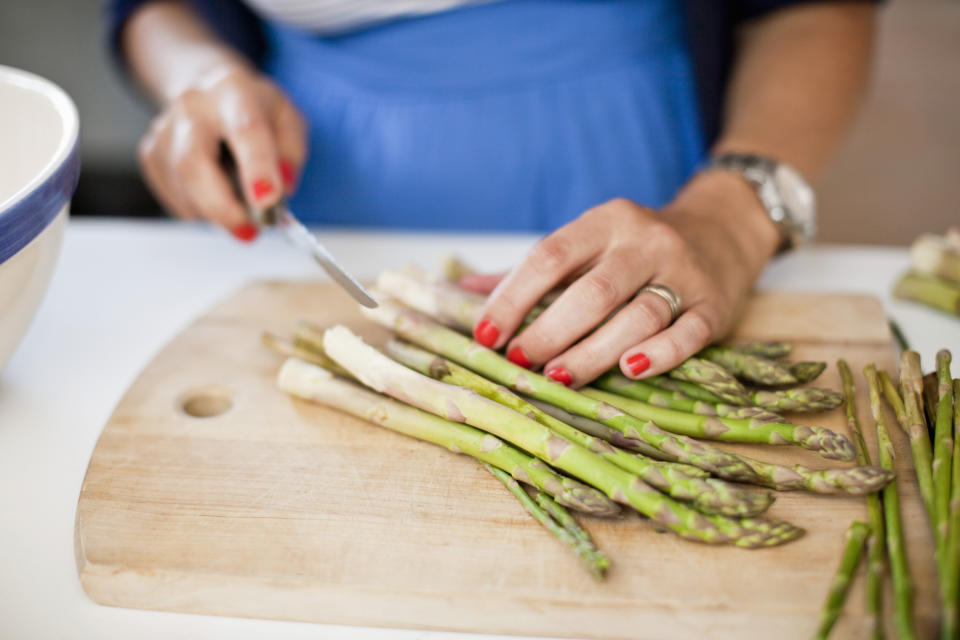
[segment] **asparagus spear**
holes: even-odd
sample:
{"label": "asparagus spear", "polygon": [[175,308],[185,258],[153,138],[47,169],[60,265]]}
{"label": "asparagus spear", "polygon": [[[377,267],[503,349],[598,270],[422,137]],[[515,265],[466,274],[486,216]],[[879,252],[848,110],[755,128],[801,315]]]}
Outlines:
{"label": "asparagus spear", "polygon": [[949,350],[940,350],[936,356],[939,385],[939,398],[935,429],[932,469],[934,496],[934,504],[937,526],[935,530],[936,546],[941,576],[946,574],[944,563],[949,521],[949,510],[951,479],[951,459],[953,447],[952,429],[953,407],[952,379],[950,371],[951,357]]}
{"label": "asparagus spear", "polygon": [[649,484],[678,500],[691,503],[703,513],[737,516],[752,516],[761,513],[772,503],[772,495],[748,493],[719,480],[705,480],[689,476],[673,467],[659,466],[651,459],[616,448],[605,441],[583,432],[543,411],[507,389],[488,380],[457,364],[410,344],[394,339],[387,343],[386,352],[396,360],[423,374],[446,383],[469,388],[487,398],[532,418],[561,436],[602,456],[609,461],[626,470],[637,475]]}
{"label": "asparagus spear", "polygon": [[895,286],[894,291],[894,296],[922,303],[928,306],[956,315],[960,315],[960,286],[945,280],[914,272],[908,272],[902,276]]}
{"label": "asparagus spear", "polygon": [[476,270],[471,267],[456,255],[449,255],[444,258],[442,268],[444,278],[448,281],[455,284],[459,282],[463,277],[476,274]]}
{"label": "asparagus spear", "polygon": [[561,503],[572,508],[599,516],[613,516],[619,511],[618,506],[597,490],[571,478],[559,475],[542,462],[489,434],[462,424],[446,420],[369,391],[351,382],[334,377],[327,370],[297,359],[287,359],[278,376],[277,384],[284,391],[301,398],[331,406],[394,431],[436,444],[457,452],[465,453],[501,469],[515,477],[553,495]]}
{"label": "asparagus spear", "polygon": [[[923,402],[927,424],[934,428],[937,422],[938,406],[940,393],[938,375],[937,371],[934,371],[922,376]],[[935,431],[931,431],[931,436],[935,439]]]}
{"label": "asparagus spear", "polygon": [[863,494],[877,491],[894,477],[891,472],[874,467],[817,470],[799,465],[789,467],[767,463],[731,453],[685,437],[668,434],[651,422],[644,422],[608,405],[516,365],[490,350],[416,312],[388,300],[386,295],[381,295],[382,301],[376,310],[361,309],[367,317],[395,331],[403,338],[467,367],[484,376],[517,392],[591,419],[618,430],[623,438],[640,442],[657,450],[660,458],[694,465],[726,479],[748,481],[772,488],[785,490],[804,489],[819,493]]}
{"label": "asparagus spear", "polygon": [[752,404],[746,389],[733,375],[720,365],[697,357],[687,359],[668,373],[669,376],[675,379],[697,384],[705,388],[729,404],[740,405],[748,405]]}
{"label": "asparagus spear", "polygon": [[772,411],[783,412],[813,412],[834,409],[842,404],[843,395],[830,389],[810,388],[798,388],[794,389],[772,390],[755,390],[749,392],[749,397],[752,404]]}
{"label": "asparagus spear", "polygon": [[949,245],[945,237],[932,234],[922,234],[916,238],[911,246],[910,252],[912,269],[919,273],[951,281],[960,285],[960,254]]}
{"label": "asparagus spear", "polygon": [[711,346],[701,351],[699,356],[722,367],[740,379],[763,385],[774,386],[797,384],[798,380],[787,367],[771,359],[758,355],[745,353],[733,347]]}
{"label": "asparagus spear", "polygon": [[840,564],[834,577],[825,603],[822,612],[819,626],[813,638],[819,640],[825,640],[829,635],[841,612],[855,572],[861,558],[864,544],[870,534],[870,528],[863,522],[855,521],[850,525],[845,534],[846,542]]}
{"label": "asparagus spear", "polygon": [[856,452],[851,442],[844,436],[820,427],[801,426],[788,423],[765,423],[754,420],[745,420],[684,413],[658,407],[599,389],[586,388],[581,390],[584,395],[606,403],[642,420],[651,420],[671,432],[693,437],[736,442],[747,442],[780,445],[793,444],[814,451],[827,458],[847,461],[855,459]]}
{"label": "asparagus spear", "polygon": [[377,287],[402,301],[406,304],[446,324],[466,332],[470,332],[481,311],[485,297],[462,289],[448,282],[427,282],[425,276],[417,277],[413,273],[390,270],[380,272],[377,281]]}
{"label": "asparagus spear", "polygon": [[781,544],[802,535],[802,530],[782,521],[744,518],[736,519],[723,516],[702,514],[658,492],[638,477],[609,462],[602,457],[558,435],[534,420],[467,389],[433,380],[394,361],[368,345],[342,325],[325,331],[323,345],[327,354],[368,386],[438,415],[486,430],[529,452],[542,460],[598,488],[614,500],[631,506],[644,515],[686,538],[714,544],[731,544],[748,548]]}
{"label": "asparagus spear", "polygon": [[[894,621],[899,637],[905,639],[913,638],[912,586],[904,544],[897,483],[894,479],[884,488],[882,493],[888,558],[890,564],[894,595]],[[876,424],[877,433],[880,466],[893,472],[895,455],[880,401],[880,392],[875,366],[869,365],[863,370],[869,385],[871,411]]]}
{"label": "asparagus spear", "polygon": [[642,380],[632,380],[615,371],[611,371],[594,381],[594,385],[602,389],[657,406],[683,412],[709,416],[716,416],[754,420],[761,423],[772,422],[783,423],[787,421],[778,415],[758,407],[746,407],[723,404],[713,404],[693,399],[679,392],[663,390]]}
{"label": "asparagus spear", "polygon": [[762,356],[768,358],[775,359],[784,357],[790,354],[793,349],[793,344],[786,342],[754,342],[738,346],[739,350],[745,353]]}
{"label": "asparagus spear", "polygon": [[931,527],[935,530],[937,526],[932,471],[932,454],[930,440],[921,407],[922,386],[919,353],[908,349],[901,354],[900,378],[905,422],[901,422],[901,428],[908,434],[919,489]]}
{"label": "asparagus spear", "polygon": [[801,383],[805,383],[810,382],[820,376],[827,367],[827,363],[823,362],[809,361],[802,361],[787,364],[790,373]]}
{"label": "asparagus spear", "polygon": [[536,491],[533,497],[537,505],[545,511],[577,541],[581,547],[592,551],[594,555],[599,556],[609,569],[609,562],[603,552],[598,549],[587,531],[576,521],[571,513],[545,493],[541,491]]}
{"label": "asparagus spear", "polygon": [[[868,544],[868,558],[866,591],[867,609],[871,624],[871,638],[882,638],[882,595],[885,549],[885,537],[882,506],[878,494],[867,495],[868,519],[872,536]],[[847,362],[841,358],[836,364],[841,377],[845,401],[845,412],[848,426],[857,450],[857,462],[861,465],[871,465],[870,455],[863,436],[857,412],[853,374]]]}
{"label": "asparagus spear", "polygon": [[690,383],[685,381],[672,379],[664,375],[658,375],[646,378],[642,381],[663,390],[681,393],[690,398],[707,403],[714,404],[723,404],[724,400],[715,394],[694,383]]}
{"label": "asparagus spear", "polygon": [[349,377],[349,373],[330,359],[321,351],[305,346],[298,346],[290,343],[275,335],[266,332],[262,333],[262,345],[284,356],[296,358],[321,367],[342,376]]}
{"label": "asparagus spear", "polygon": [[[578,532],[582,532],[582,536],[575,536],[568,527],[562,525],[544,508],[539,499],[535,502],[516,480],[501,470],[488,464],[484,464],[485,468],[505,486],[519,501],[524,507],[541,525],[562,542],[571,548],[580,558],[594,577],[598,580],[602,580],[609,565],[609,560],[602,552],[596,549],[586,532],[569,517]],[[559,509],[563,508],[544,495],[543,497]]]}
{"label": "asparagus spear", "polygon": [[953,384],[954,428],[951,475],[951,498],[949,508],[949,523],[945,559],[942,565],[941,581],[943,608],[941,638],[955,640],[960,637],[960,379],[954,379]]}

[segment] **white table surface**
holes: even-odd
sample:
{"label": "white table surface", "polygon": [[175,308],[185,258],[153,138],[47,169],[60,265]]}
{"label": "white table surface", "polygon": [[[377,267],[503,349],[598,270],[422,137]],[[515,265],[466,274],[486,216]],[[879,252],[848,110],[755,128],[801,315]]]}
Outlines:
{"label": "white table surface", "polygon": [[[318,638],[436,640],[484,636],[420,631],[403,631],[227,618],[119,609],[96,605],[85,596],[78,581],[73,552],[73,530],[76,501],[90,455],[103,426],[123,393],[154,354],[204,309],[243,284],[257,279],[318,278],[317,267],[273,236],[249,246],[240,245],[218,230],[169,222],[124,222],[84,220],[71,222],[58,268],[49,292],[27,336],[0,376],[0,638]],[[937,348],[948,347],[960,355],[960,320],[889,297],[890,285],[908,263],[906,249],[841,246],[810,247],[775,261],[765,272],[760,288],[870,293],[878,297],[929,365]],[[382,269],[414,262],[431,269],[438,266],[443,255],[454,251],[481,269],[503,269],[515,262],[535,239],[531,236],[500,236],[327,232],[322,235],[330,248],[355,275],[369,278]]]}

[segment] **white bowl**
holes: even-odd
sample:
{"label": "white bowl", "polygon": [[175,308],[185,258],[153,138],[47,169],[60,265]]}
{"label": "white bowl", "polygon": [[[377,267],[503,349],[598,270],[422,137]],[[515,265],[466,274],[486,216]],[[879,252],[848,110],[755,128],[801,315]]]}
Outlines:
{"label": "white bowl", "polygon": [[28,327],[45,292],[58,256],[69,206],[79,175],[79,122],[76,107],[66,93],[52,83],[34,74],[0,65],[0,370],[4,366]]}

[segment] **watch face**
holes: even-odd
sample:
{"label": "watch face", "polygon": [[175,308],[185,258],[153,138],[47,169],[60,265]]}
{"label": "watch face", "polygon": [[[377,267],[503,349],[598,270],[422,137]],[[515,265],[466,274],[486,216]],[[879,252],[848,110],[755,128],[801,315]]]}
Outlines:
{"label": "watch face", "polygon": [[813,237],[815,230],[815,194],[800,174],[790,167],[784,164],[778,164],[773,177],[782,200],[793,219],[793,223],[808,240]]}

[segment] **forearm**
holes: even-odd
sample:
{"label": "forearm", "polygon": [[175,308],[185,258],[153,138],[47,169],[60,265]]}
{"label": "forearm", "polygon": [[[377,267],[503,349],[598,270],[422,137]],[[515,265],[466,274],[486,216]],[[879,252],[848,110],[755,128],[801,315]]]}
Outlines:
{"label": "forearm", "polygon": [[875,8],[869,3],[816,3],[778,11],[748,26],[743,34],[727,97],[725,124],[714,151],[743,151],[765,154],[794,166],[811,180],[816,176],[848,127],[864,95],[870,71]]}
{"label": "forearm", "polygon": [[162,1],[147,3],[130,17],[122,34],[122,46],[130,71],[135,79],[153,99],[162,104],[172,100],[204,75],[222,67],[250,64],[244,57],[219,39],[190,8],[178,2]]}

